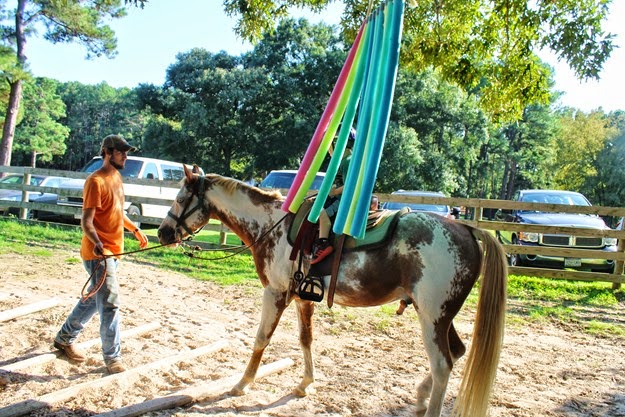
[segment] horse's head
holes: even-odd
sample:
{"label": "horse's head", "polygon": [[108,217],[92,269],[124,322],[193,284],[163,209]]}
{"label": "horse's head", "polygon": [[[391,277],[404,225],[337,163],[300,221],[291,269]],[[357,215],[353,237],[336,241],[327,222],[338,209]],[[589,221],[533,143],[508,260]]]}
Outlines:
{"label": "horse's head", "polygon": [[185,176],[183,184],[167,216],[162,222],[158,230],[158,236],[161,244],[175,244],[179,243],[186,238],[195,234],[204,227],[209,220],[210,216],[210,205],[205,201],[206,179],[199,174],[199,168],[195,165],[192,171],[183,165]]}

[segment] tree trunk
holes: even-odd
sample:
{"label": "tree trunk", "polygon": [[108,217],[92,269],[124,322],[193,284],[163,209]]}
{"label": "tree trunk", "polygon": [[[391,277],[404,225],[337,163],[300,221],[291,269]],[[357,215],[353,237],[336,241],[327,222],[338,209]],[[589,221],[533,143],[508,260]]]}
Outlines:
{"label": "tree trunk", "polygon": [[36,167],[36,161],[37,153],[36,151],[32,151],[31,156],[31,167],[34,168]]}
{"label": "tree trunk", "polygon": [[[13,141],[22,94],[22,79],[15,79],[9,82],[10,86],[10,92],[8,105],[5,118],[0,146],[0,165],[5,166],[10,166]],[[17,57],[18,65],[24,67],[26,60],[24,50],[26,43],[24,15],[24,11],[28,0],[18,0],[15,19],[17,23],[15,27],[16,31]]]}
{"label": "tree trunk", "polygon": [[9,166],[11,162],[11,156],[13,140],[22,92],[22,80],[18,80],[10,84],[10,92],[9,101],[3,128],[2,141],[0,147],[0,165]]}

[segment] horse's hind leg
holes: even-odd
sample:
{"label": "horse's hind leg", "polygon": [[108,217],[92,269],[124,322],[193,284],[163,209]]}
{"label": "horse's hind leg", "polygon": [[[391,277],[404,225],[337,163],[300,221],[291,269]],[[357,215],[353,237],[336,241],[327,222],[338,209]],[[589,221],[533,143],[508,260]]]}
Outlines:
{"label": "horse's hind leg", "polygon": [[[417,389],[416,413],[418,417],[424,416],[428,408],[427,400],[430,396],[432,388],[432,374],[430,372],[419,385]],[[456,331],[452,322],[448,332],[449,346],[452,362],[454,363],[465,354],[466,348]]]}
{"label": "horse's hind leg", "polygon": [[[449,344],[449,339],[451,331],[451,322],[443,317],[438,317],[436,321],[431,321],[419,315],[420,320],[423,333],[423,341],[429,360],[431,371],[419,386],[417,393],[417,413],[426,417],[440,417],[449,378],[454,361]],[[424,411],[425,400],[424,395],[426,396],[429,387],[429,403]],[[455,330],[453,332],[458,340]]]}
{"label": "horse's hind leg", "polygon": [[247,386],[254,381],[258,369],[265,349],[269,343],[272,336],[287,305],[286,293],[276,292],[269,287],[266,287],[263,294],[262,312],[261,321],[257,332],[252,355],[242,378],[230,392],[234,395],[243,395]]}
{"label": "horse's hind leg", "polygon": [[314,382],[314,366],[312,357],[311,348],[313,338],[312,333],[312,318],[315,306],[314,307],[314,302],[296,299],[299,325],[299,336],[305,364],[304,377],[298,386],[293,391],[294,395],[302,397],[307,395],[307,387]]}

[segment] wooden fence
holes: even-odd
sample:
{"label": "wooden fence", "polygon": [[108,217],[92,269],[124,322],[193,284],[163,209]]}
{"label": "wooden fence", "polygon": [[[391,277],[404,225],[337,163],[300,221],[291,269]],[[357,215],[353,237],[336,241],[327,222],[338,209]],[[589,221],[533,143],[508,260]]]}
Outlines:
{"label": "wooden fence", "polygon": [[[483,214],[499,210],[530,210],[598,215],[605,218],[618,218],[625,217],[625,208],[593,206],[588,207],[538,203],[523,203],[504,200],[413,196],[390,194],[377,194],[381,203],[388,201],[423,204],[442,204],[454,207],[462,207],[465,214],[458,221],[480,228],[493,231],[529,232],[571,235],[589,237],[614,238],[618,239],[618,248],[616,252],[564,247],[560,248],[503,244],[507,254],[531,254],[574,258],[615,260],[615,269],[613,273],[606,273],[514,266],[510,267],[510,273],[514,274],[561,279],[612,282],[615,289],[625,282],[623,267],[625,260],[625,230],[602,230],[574,227],[548,226],[502,222]],[[50,211],[69,216],[79,216],[81,211],[79,207],[61,206],[28,202],[28,192],[45,192],[80,197],[83,190],[30,186],[32,185],[7,185],[1,184],[0,189],[17,189],[23,192],[22,201],[0,201],[0,211],[9,207],[17,207],[21,209],[20,218],[27,219],[27,210],[39,210]],[[85,178],[86,174],[76,172],[19,167],[0,167],[0,172],[6,172],[24,174],[26,179],[32,174],[60,176],[70,178]],[[132,197],[134,202],[151,204],[171,205],[174,201],[151,198]],[[224,226],[217,224],[209,224],[204,230],[218,231],[221,235],[220,243],[225,246],[227,230]],[[161,223],[162,218],[136,216],[135,219],[143,223],[157,225]],[[155,180],[124,179],[128,183],[153,186]],[[179,187],[178,183],[161,181],[160,186]]]}

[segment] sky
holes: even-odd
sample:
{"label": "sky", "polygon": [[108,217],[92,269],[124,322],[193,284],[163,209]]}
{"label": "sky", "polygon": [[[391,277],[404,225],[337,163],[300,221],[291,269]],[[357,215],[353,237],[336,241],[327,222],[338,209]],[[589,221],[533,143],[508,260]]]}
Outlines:
{"label": "sky", "polygon": [[[86,50],[76,44],[54,45],[37,37],[28,38],[26,53],[32,74],[64,81],[78,81],[85,84],[96,84],[104,81],[114,87],[134,87],[141,83],[160,85],[164,83],[167,68],[176,61],[176,55],[196,47],[204,48],[215,53],[223,50],[234,56],[251,49],[251,45],[236,37],[233,28],[236,22],[224,14],[221,0],[186,0],[182,3],[169,0],[149,0],[144,10],[128,6],[128,16],[109,22],[118,38],[118,55],[112,59],[102,57],[91,60],[85,60]],[[625,13],[625,0],[613,0],[610,16],[604,29],[617,35],[615,42],[618,46],[604,66],[599,81],[579,81],[565,63],[558,62],[554,55],[548,52],[541,52],[538,56],[555,68],[556,90],[565,93],[558,104],[577,108],[586,112],[600,108],[607,112],[614,110],[625,110],[625,83],[623,74],[625,70],[625,27],[621,20]],[[321,15],[298,11],[293,12],[298,16],[303,16],[314,22],[338,23],[341,11],[340,3],[336,2]]]}

